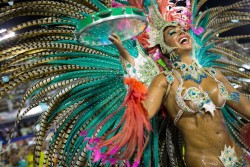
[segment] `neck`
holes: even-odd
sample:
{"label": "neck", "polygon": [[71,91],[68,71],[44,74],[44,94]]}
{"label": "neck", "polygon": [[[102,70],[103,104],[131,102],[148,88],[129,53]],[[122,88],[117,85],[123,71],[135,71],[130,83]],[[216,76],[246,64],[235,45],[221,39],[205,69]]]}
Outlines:
{"label": "neck", "polygon": [[188,65],[192,63],[193,61],[193,59],[190,55],[190,53],[186,53],[188,54],[184,54],[180,56],[180,58],[181,62],[186,63]]}

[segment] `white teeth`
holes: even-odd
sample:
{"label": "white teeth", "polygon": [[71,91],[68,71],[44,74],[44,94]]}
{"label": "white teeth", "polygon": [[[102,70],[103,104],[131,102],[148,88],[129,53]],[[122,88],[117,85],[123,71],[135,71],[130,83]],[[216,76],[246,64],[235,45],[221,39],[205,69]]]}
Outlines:
{"label": "white teeth", "polygon": [[184,38],[180,38],[182,39],[178,42],[181,44],[188,42],[188,40],[185,36]]}

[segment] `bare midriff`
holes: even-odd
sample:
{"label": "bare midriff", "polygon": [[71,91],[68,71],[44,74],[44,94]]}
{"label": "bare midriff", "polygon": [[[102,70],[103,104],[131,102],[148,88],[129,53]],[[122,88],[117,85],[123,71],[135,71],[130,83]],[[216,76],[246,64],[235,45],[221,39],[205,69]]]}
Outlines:
{"label": "bare midriff", "polygon": [[218,157],[221,155],[221,151],[223,151],[226,144],[227,148],[229,146],[234,147],[238,158],[244,155],[243,154],[239,147],[235,145],[234,141],[232,140],[227,131],[225,123],[222,114],[221,110],[216,110],[214,116],[208,113],[204,113],[200,114],[185,113],[178,123],[178,128],[183,135],[184,140],[185,144],[185,162],[188,167],[224,167]]}
{"label": "bare midriff", "polygon": [[224,146],[233,146],[233,142],[228,133],[226,129],[225,123],[224,123],[221,111],[216,110],[215,117],[208,113],[204,114],[197,114],[190,117],[184,115],[180,121],[179,120],[178,126],[183,135],[185,143],[185,161],[188,166],[195,167],[205,166],[208,167],[219,166],[217,167],[223,166],[218,157],[224,149]]}

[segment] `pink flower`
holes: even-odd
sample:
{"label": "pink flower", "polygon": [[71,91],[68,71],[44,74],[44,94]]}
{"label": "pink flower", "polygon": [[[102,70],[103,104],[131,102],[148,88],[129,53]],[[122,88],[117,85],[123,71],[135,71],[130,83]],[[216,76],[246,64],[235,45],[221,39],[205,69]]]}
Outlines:
{"label": "pink flower", "polygon": [[88,132],[88,131],[85,130],[80,132],[80,136],[86,136]]}
{"label": "pink flower", "polygon": [[200,27],[199,26],[196,30],[194,27],[191,27],[192,31],[197,35],[199,35],[203,33],[204,32],[204,28]]}
{"label": "pink flower", "polygon": [[161,54],[159,50],[160,49],[156,49],[156,51],[154,55],[153,54],[153,59],[157,61],[157,60],[161,59]]}
{"label": "pink flower", "polygon": [[124,5],[115,1],[116,0],[112,0],[111,4],[113,8],[123,7]]}
{"label": "pink flower", "polygon": [[186,4],[187,8],[189,8],[190,10],[191,6],[190,0],[186,0]]}
{"label": "pink flower", "polygon": [[148,32],[150,32],[150,28],[148,26],[145,31]]}
{"label": "pink flower", "polygon": [[96,148],[94,148],[93,151],[93,155],[94,159],[93,162],[98,162],[102,157],[102,155],[100,149]]}
{"label": "pink flower", "polygon": [[136,160],[133,165],[132,167],[138,167],[140,163],[140,161],[138,160]]}
{"label": "pink flower", "polygon": [[110,155],[112,155],[116,154],[119,148],[117,147],[115,147],[110,153]]}

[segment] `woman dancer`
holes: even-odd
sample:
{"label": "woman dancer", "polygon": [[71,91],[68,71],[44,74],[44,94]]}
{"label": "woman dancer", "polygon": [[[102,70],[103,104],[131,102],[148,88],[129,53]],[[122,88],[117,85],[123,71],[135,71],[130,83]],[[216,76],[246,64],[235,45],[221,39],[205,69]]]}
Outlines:
{"label": "woman dancer", "polygon": [[[153,80],[149,87],[148,96],[142,103],[148,112],[151,119],[159,110],[162,103],[165,106],[170,116],[183,136],[185,144],[185,162],[187,166],[228,166],[235,164],[241,166],[245,166],[249,165],[249,161],[247,162],[246,156],[240,148],[235,143],[229,134],[223,117],[222,110],[225,104],[249,119],[250,119],[250,102],[234,88],[220,72],[211,68],[201,68],[191,56],[192,50],[192,40],[189,34],[180,25],[165,27],[164,32],[164,41],[168,46],[176,48],[170,54],[174,52],[179,56],[179,59],[173,62],[171,71],[159,74]],[[129,62],[134,65],[134,61],[122,45],[122,43],[118,36],[114,34],[109,38],[116,46],[120,52],[121,56]]]}

